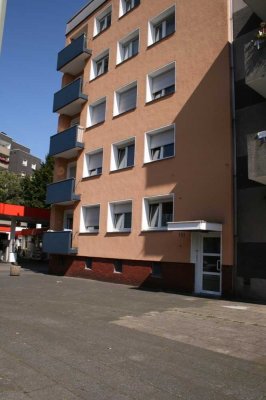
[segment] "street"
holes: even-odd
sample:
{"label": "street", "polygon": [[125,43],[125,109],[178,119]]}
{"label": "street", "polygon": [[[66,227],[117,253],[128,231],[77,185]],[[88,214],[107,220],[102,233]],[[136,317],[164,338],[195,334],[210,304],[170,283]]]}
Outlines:
{"label": "street", "polygon": [[132,287],[82,279],[51,276],[24,268],[19,277],[9,277],[8,268],[0,265],[0,400],[50,400],[66,400],[84,399],[101,400],[177,400],[220,399],[259,400],[266,399],[266,306],[262,305],[203,298],[160,292],[138,290]]}

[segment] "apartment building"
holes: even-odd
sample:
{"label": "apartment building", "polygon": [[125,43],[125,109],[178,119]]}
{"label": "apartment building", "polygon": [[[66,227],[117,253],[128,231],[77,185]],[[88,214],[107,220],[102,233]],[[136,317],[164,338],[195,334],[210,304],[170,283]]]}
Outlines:
{"label": "apartment building", "polygon": [[62,74],[62,88],[55,93],[53,111],[59,113],[58,132],[51,137],[50,153],[55,159],[54,181],[47,189],[47,203],[51,205],[51,231],[45,234],[43,246],[50,255],[50,272],[122,283],[216,295],[231,295],[236,272],[234,268],[233,211],[233,164],[229,22],[230,18],[227,1],[223,0],[197,2],[190,0],[92,0],[66,24],[66,47],[59,52],[57,68]]}
{"label": "apartment building", "polygon": [[14,173],[24,176],[28,175],[28,176],[32,175],[34,171],[40,168],[41,163],[41,159],[35,156],[30,153],[30,149],[14,141],[13,139],[3,132],[0,132],[0,170],[7,170]]}
{"label": "apartment building", "polygon": [[235,124],[236,146],[236,174],[237,236],[236,244],[237,284],[238,294],[248,297],[266,299],[266,214],[265,210],[266,200],[266,76],[266,30],[263,23],[266,19],[266,1],[245,0],[245,2],[237,0],[235,4],[234,23],[234,52],[235,74]]}

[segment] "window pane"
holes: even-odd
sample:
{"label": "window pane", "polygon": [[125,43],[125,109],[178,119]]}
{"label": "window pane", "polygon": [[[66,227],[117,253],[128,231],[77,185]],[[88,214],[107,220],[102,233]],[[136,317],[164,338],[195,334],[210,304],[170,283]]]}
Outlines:
{"label": "window pane", "polygon": [[166,35],[168,35],[174,32],[175,30],[175,14],[173,14],[169,16],[166,20]]}
{"label": "window pane", "polygon": [[127,149],[128,149],[127,156],[127,166],[130,167],[128,166],[133,166],[134,164],[134,156],[135,148],[135,144],[131,144],[133,145],[129,145]]}
{"label": "window pane", "polygon": [[123,229],[124,225],[124,214],[122,213],[117,213],[115,214],[114,215],[114,225],[115,229],[119,230]]}
{"label": "window pane", "polygon": [[105,56],[103,63],[104,63],[104,67],[103,68],[104,72],[107,72],[108,70],[109,60],[109,56],[107,56],[106,58]]}
{"label": "window pane", "polygon": [[162,203],[162,221],[161,226],[165,227],[166,225],[167,227],[167,222],[172,222],[173,214],[173,202],[165,202],[167,203]]}
{"label": "window pane", "polygon": [[132,56],[136,55],[138,53],[139,49],[139,38],[136,38],[136,39],[132,41]]}
{"label": "window pane", "polygon": [[158,227],[159,223],[159,204],[157,203],[155,204],[150,204],[149,207],[149,226],[152,227]]}
{"label": "window pane", "polygon": [[155,42],[156,42],[162,39],[162,35],[163,29],[162,23],[159,24],[154,27],[154,38]]}
{"label": "window pane", "polygon": [[159,147],[157,148],[151,149],[151,159],[154,160],[159,160],[160,158],[161,148]]}
{"label": "window pane", "polygon": [[122,113],[130,110],[136,107],[136,102],[137,88],[136,86],[119,94],[119,113]]}
{"label": "window pane", "polygon": [[170,157],[174,155],[174,144],[172,143],[170,144],[166,144],[168,145],[163,146],[163,158]]}
{"label": "window pane", "polygon": [[122,149],[118,149],[118,168],[125,168],[126,166],[126,148],[120,148]]}
{"label": "window pane", "polygon": [[105,119],[105,115],[106,103],[105,101],[97,105],[92,107],[92,118],[91,116],[92,121],[91,121],[93,126],[94,125],[104,121]]}
{"label": "window pane", "polygon": [[131,212],[129,213],[130,212],[124,214],[124,228],[129,229],[131,228],[132,213]]}
{"label": "window pane", "polygon": [[125,43],[127,44],[123,45],[123,60],[125,60],[129,58],[130,56],[130,43]]}
{"label": "window pane", "polygon": [[165,91],[164,95],[167,95],[175,92],[175,85],[171,85],[171,86],[166,87],[164,91]]}

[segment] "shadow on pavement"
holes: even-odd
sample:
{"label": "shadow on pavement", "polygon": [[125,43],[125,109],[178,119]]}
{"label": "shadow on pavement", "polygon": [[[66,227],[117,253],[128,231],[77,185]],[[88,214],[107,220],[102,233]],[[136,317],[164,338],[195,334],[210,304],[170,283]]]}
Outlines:
{"label": "shadow on pavement", "polygon": [[20,259],[19,258],[18,264],[25,270],[29,270],[36,273],[44,274],[48,274],[48,261],[40,260],[39,260]]}

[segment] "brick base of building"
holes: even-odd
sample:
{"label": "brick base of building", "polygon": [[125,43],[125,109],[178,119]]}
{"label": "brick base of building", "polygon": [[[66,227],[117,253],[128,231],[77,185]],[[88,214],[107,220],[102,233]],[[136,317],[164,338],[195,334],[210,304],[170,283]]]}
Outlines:
{"label": "brick base of building", "polygon": [[63,256],[55,255],[50,258],[49,271],[50,274],[61,275],[72,277],[79,277],[109,282],[132,285],[141,288],[148,288],[170,290],[193,293],[194,289],[194,264],[164,262],[160,262],[160,276],[152,276],[152,262],[144,261],[119,260],[122,265],[122,272],[115,272],[115,264],[117,260],[109,259],[94,258],[90,259],[81,257]]}

